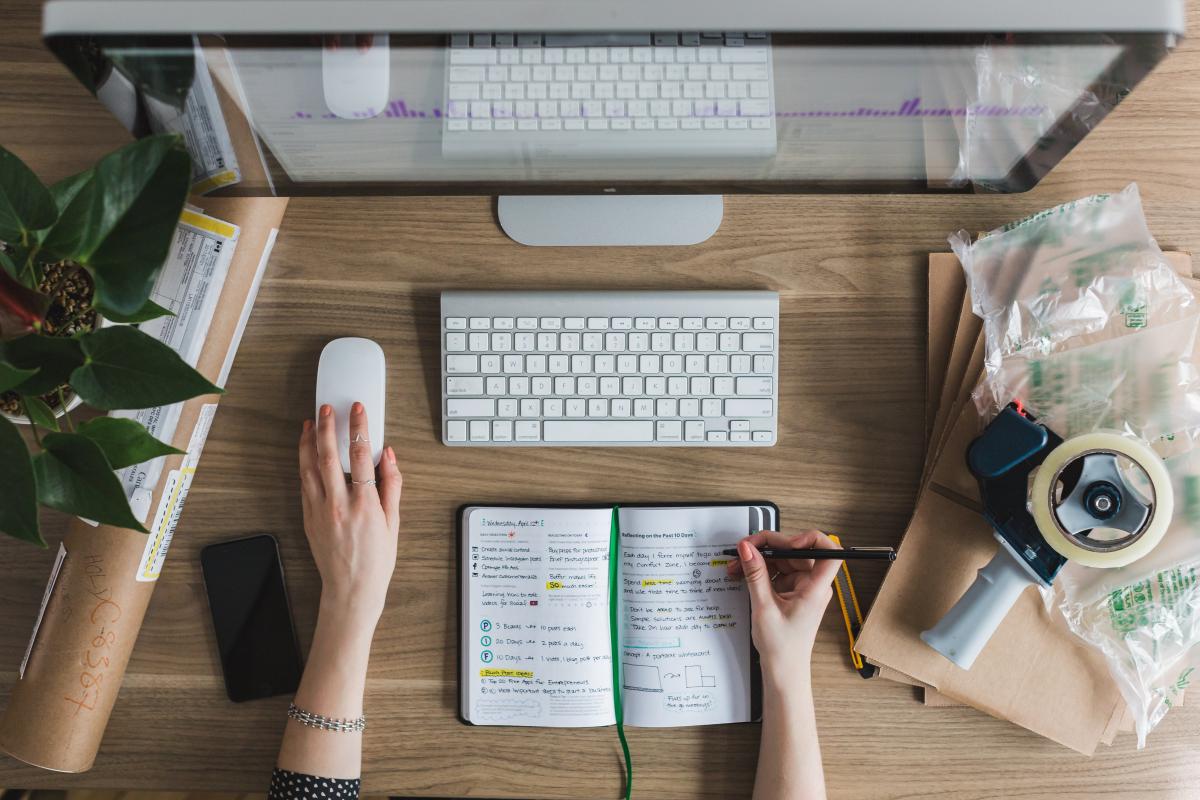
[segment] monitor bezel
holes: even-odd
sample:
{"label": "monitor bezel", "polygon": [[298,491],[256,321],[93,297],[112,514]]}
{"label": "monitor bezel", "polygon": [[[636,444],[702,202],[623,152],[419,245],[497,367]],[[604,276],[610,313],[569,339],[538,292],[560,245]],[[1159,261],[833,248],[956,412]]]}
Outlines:
{"label": "monitor bezel", "polygon": [[[275,193],[289,196],[370,195],[538,195],[589,194],[632,195],[661,194],[946,194],[1017,193],[1031,190],[1097,126],[1177,45],[1180,37],[1172,32],[1044,32],[844,33],[774,31],[771,37],[784,46],[867,47],[1005,46],[1009,45],[1076,46],[1116,44],[1122,51],[1024,155],[1002,179],[964,181],[961,185],[931,185],[924,179],[836,180],[727,180],[587,181],[555,180],[334,182],[290,180],[265,141],[260,140],[275,186],[251,187],[240,183],[212,193],[223,196],[259,196]],[[44,37],[45,44],[69,70],[71,61],[63,56],[84,39],[103,48],[104,44],[127,46],[131,38],[150,47],[169,42],[179,34],[104,34],[94,35],[55,34]],[[312,47],[310,34],[231,34],[226,37],[226,47]],[[392,32],[392,48],[404,46],[406,40],[422,40],[426,47],[432,34]]]}

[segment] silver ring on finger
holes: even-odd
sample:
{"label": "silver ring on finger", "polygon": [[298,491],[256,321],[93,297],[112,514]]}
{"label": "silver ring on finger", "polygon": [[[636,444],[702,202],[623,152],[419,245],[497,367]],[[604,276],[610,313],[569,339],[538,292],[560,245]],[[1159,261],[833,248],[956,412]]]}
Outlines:
{"label": "silver ring on finger", "polygon": [[367,486],[365,485],[373,486],[377,485],[377,480],[373,479],[363,480],[354,480],[352,479],[348,482],[352,485],[357,486]]}

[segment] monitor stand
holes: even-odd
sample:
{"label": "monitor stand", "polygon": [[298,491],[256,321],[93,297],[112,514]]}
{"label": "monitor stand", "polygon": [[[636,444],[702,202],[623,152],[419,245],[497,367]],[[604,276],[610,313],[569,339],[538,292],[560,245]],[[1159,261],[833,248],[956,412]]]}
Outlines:
{"label": "monitor stand", "polygon": [[500,224],[506,234],[516,242],[532,246],[639,246],[692,245],[706,240],[719,228],[723,214],[723,197],[719,195],[521,195],[498,197],[498,215]]}

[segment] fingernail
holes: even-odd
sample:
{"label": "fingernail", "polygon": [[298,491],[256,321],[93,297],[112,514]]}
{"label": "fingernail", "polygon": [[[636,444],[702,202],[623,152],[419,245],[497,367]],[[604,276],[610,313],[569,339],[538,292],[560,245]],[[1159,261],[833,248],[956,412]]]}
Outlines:
{"label": "fingernail", "polygon": [[351,409],[352,413],[357,415],[364,413],[364,407],[362,403],[357,401],[352,404]]}
{"label": "fingernail", "polygon": [[302,425],[302,430],[307,433],[312,427],[312,419],[305,419]]}
{"label": "fingernail", "polygon": [[739,542],[737,547],[740,560],[745,561],[753,561],[754,557],[754,549],[750,542],[746,540],[743,540]]}
{"label": "fingernail", "polygon": [[328,417],[332,412],[332,407],[328,404],[321,405],[320,414],[323,417]]}
{"label": "fingernail", "polygon": [[386,449],[386,454],[389,462],[395,465],[396,459],[394,451],[392,447],[388,446]]}

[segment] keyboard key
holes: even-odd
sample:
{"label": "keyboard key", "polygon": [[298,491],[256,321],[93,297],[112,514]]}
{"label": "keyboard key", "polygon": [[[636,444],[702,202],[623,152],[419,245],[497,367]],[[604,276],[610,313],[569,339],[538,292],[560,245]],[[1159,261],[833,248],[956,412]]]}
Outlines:
{"label": "keyboard key", "polygon": [[719,347],[722,352],[735,353],[740,350],[740,335],[737,333],[720,333],[719,342]]}
{"label": "keyboard key", "polygon": [[584,417],[586,414],[586,402],[581,398],[570,398],[565,401],[565,415],[568,417]]}
{"label": "keyboard key", "polygon": [[608,417],[608,400],[601,398],[588,399],[588,416],[593,418],[598,417]]}
{"label": "keyboard key", "polygon": [[652,417],[654,413],[654,406],[653,401],[648,398],[638,398],[633,401],[633,408],[634,416],[639,418],[648,417]]}
{"label": "keyboard key", "polygon": [[728,433],[724,431],[707,431],[707,441],[712,442],[724,442],[728,441]]}
{"label": "keyboard key", "polygon": [[520,400],[520,416],[525,417],[535,417],[540,416],[541,408],[541,401],[535,398],[525,398]]}
{"label": "keyboard key", "polygon": [[458,317],[453,318],[447,318],[445,321],[445,328],[448,330],[465,330],[467,327],[467,322],[466,318]]}
{"label": "keyboard key", "polygon": [[484,388],[484,381],[482,377],[448,377],[446,381],[447,395],[478,395],[483,394]]}
{"label": "keyboard key", "polygon": [[705,441],[704,430],[704,423],[701,421],[687,421],[684,425],[685,432],[684,439],[688,442],[701,442]]}
{"label": "keyboard key", "polygon": [[519,442],[535,442],[541,440],[541,423],[537,421],[522,420],[515,423],[515,440]]}
{"label": "keyboard key", "polygon": [[663,398],[656,401],[656,415],[660,417],[673,417],[677,415],[677,411],[678,401],[672,398]]}
{"label": "keyboard key", "polygon": [[740,396],[763,396],[768,397],[772,395],[772,388],[773,382],[771,377],[745,377],[747,378],[736,378],[736,394]]}
{"label": "keyboard key", "polygon": [[466,421],[460,420],[447,420],[447,441],[456,442],[462,442],[467,441],[467,425]]}
{"label": "keyboard key", "polygon": [[774,326],[774,319],[770,317],[757,317],[753,319],[753,328],[756,330],[772,330]]}
{"label": "keyboard key", "polygon": [[489,399],[447,399],[447,417],[491,417],[496,416],[496,401]]}
{"label": "keyboard key", "polygon": [[543,417],[559,417],[563,416],[563,400],[559,398],[551,398],[543,401]]}
{"label": "keyboard key", "polygon": [[479,361],[478,356],[450,355],[446,357],[446,369],[447,373],[475,373],[479,372]]}
{"label": "keyboard key", "polygon": [[747,352],[771,352],[774,347],[774,335],[769,333],[748,333],[742,335],[742,349]]}
{"label": "keyboard key", "polygon": [[446,333],[446,352],[465,352],[467,348],[467,336],[463,333]]}
{"label": "keyboard key", "polygon": [[631,401],[625,397],[620,399],[614,399],[611,403],[611,417],[627,417],[631,416],[632,408]]}
{"label": "keyboard key", "polygon": [[731,442],[737,442],[741,443],[748,442],[752,439],[749,431],[731,431],[729,435]]}
{"label": "keyboard key", "polygon": [[752,366],[751,356],[745,355],[735,355],[730,358],[730,366],[729,371],[735,374],[747,374],[751,372]]}
{"label": "keyboard key", "polygon": [[750,424],[749,420],[729,420],[730,431],[750,431]]}
{"label": "keyboard key", "polygon": [[772,416],[773,403],[772,399],[729,399],[724,401],[724,411],[726,417],[768,417]]}
{"label": "keyboard key", "polygon": [[758,374],[769,373],[773,372],[773,366],[774,360],[773,356],[765,355],[757,355],[753,357],[753,364],[754,372]]}
{"label": "keyboard key", "polygon": [[470,330],[487,330],[490,326],[490,318],[481,318],[475,317],[470,319]]}
{"label": "keyboard key", "polygon": [[655,427],[653,422],[632,420],[585,420],[557,421],[551,420],[543,423],[544,440],[548,442],[578,442],[583,443],[602,442],[629,443],[650,442],[654,441]]}
{"label": "keyboard key", "polygon": [[538,322],[537,318],[531,317],[519,317],[517,320],[517,328],[520,330],[536,330],[538,326]]}
{"label": "keyboard key", "polygon": [[559,377],[554,379],[554,391],[556,395],[564,397],[575,394],[575,377]]}
{"label": "keyboard key", "polygon": [[501,358],[497,355],[485,355],[480,357],[480,366],[478,371],[487,374],[495,374],[501,372]]}
{"label": "keyboard key", "polygon": [[586,326],[586,320],[581,317],[570,317],[564,319],[564,328],[567,330],[583,330]]}
{"label": "keyboard key", "polygon": [[492,396],[497,396],[506,394],[507,390],[507,382],[504,377],[491,376],[486,379],[486,394]]}
{"label": "keyboard key", "polygon": [[761,430],[759,431],[752,431],[752,437],[754,442],[767,443],[773,441],[773,435],[771,431],[765,431]]}
{"label": "keyboard key", "polygon": [[518,404],[516,398],[504,398],[497,401],[497,416],[510,418],[518,416]]}
{"label": "keyboard key", "polygon": [[469,423],[470,427],[470,441],[475,442],[485,442],[490,440],[490,426],[487,420],[473,420]]}
{"label": "keyboard key", "polygon": [[562,328],[562,320],[558,318],[546,317],[542,317],[540,320],[540,327],[545,330],[558,330]]}
{"label": "keyboard key", "polygon": [[722,411],[722,401],[718,399],[704,399],[702,402],[702,416],[711,418],[723,416]]}
{"label": "keyboard key", "polygon": [[700,405],[699,400],[692,398],[688,398],[679,400],[679,415],[685,417],[696,417],[700,416]]}
{"label": "keyboard key", "polygon": [[487,352],[489,348],[490,340],[488,333],[477,332],[469,334],[468,338],[469,348],[471,352]]}
{"label": "keyboard key", "polygon": [[517,355],[504,355],[502,361],[503,372],[507,374],[514,374],[524,372],[524,357]]}
{"label": "keyboard key", "polygon": [[682,441],[682,423],[678,421],[666,420],[658,420],[656,427],[656,437],[657,441],[677,442]]}
{"label": "keyboard key", "polygon": [[762,46],[754,46],[750,47],[732,47],[720,48],[720,61],[724,63],[733,64],[766,63],[769,57],[769,50]]}

